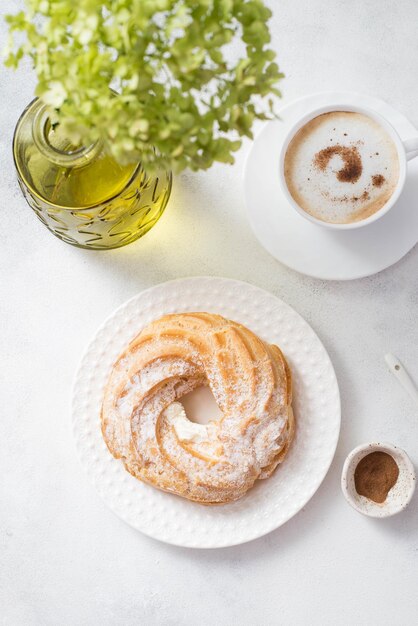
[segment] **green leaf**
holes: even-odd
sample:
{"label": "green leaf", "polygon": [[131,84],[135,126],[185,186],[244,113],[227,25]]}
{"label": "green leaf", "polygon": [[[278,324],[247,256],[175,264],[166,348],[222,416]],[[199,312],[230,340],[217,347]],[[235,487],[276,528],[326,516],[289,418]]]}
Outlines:
{"label": "green leaf", "polygon": [[[281,96],[276,84],[284,77],[275,61],[275,51],[269,47],[270,35],[267,22],[272,12],[260,0],[115,0],[26,0],[26,10],[5,17],[10,35],[4,54],[6,66],[16,68],[24,56],[32,59],[37,78],[36,94],[50,107],[53,118],[75,138],[87,144],[101,137],[114,155],[122,162],[135,161],[144,156],[148,167],[171,167],[178,172],[187,167],[193,170],[206,169],[216,161],[233,163],[233,154],[241,145],[240,136],[252,136],[251,128],[255,120],[275,117],[272,96]],[[244,43],[242,55],[238,60],[229,53],[229,44],[241,38]],[[24,41],[15,42],[14,33],[23,33]]]}

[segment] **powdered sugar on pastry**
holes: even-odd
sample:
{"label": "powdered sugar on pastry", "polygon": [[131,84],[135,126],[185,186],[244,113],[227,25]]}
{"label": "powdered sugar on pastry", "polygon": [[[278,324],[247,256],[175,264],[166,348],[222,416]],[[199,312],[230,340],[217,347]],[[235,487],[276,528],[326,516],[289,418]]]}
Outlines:
{"label": "powdered sugar on pastry", "polygon": [[[256,479],[268,477],[283,459],[293,438],[294,422],[291,406],[291,376],[286,361],[278,348],[265,343],[245,327],[216,315],[205,313],[185,313],[165,316],[146,327],[131,343],[115,364],[106,387],[102,409],[102,432],[109,449],[115,457],[122,459],[127,470],[138,478],[159,488],[205,504],[224,503],[238,499],[253,485]],[[221,420],[205,425],[195,424],[189,421],[178,399],[200,385],[209,385],[222,414]]]}

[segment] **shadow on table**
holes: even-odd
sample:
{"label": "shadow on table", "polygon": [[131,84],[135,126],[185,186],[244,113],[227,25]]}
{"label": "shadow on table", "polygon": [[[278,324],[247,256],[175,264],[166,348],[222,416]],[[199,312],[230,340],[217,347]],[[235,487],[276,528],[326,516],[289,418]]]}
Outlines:
{"label": "shadow on table", "polygon": [[219,274],[219,266],[227,253],[228,259],[227,267],[220,274],[231,275],[231,264],[238,270],[232,274],[240,273],[239,259],[228,253],[242,246],[246,237],[252,237],[245,217],[225,207],[229,197],[240,205],[239,197],[234,197],[234,188],[224,189],[225,193],[209,179],[205,181],[200,177],[187,172],[175,178],[172,194],[166,210],[156,225],[142,238],[133,243],[118,249],[100,252],[78,250],[76,254],[84,254],[86,263],[114,277],[120,276],[124,283],[130,283],[134,292],[164,281],[191,275]]}

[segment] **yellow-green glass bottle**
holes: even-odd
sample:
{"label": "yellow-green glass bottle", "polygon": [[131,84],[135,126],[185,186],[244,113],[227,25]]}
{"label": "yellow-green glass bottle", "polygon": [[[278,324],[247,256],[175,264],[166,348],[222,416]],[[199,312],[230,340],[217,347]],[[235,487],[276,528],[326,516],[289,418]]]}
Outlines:
{"label": "yellow-green glass bottle", "polygon": [[107,152],[100,141],[86,147],[75,147],[60,131],[60,127],[51,125],[46,107],[37,98],[28,105],[17,123],[13,140],[13,151],[19,184],[27,201],[38,217],[52,233],[64,241],[79,247],[101,250],[115,248],[129,244],[148,232],[161,216],[170,196],[172,180],[171,172],[160,170],[148,175],[142,163],[121,165]]}

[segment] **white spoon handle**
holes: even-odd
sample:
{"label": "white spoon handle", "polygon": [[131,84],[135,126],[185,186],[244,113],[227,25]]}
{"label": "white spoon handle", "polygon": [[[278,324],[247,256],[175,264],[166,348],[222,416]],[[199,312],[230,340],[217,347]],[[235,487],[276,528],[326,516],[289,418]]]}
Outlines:
{"label": "white spoon handle", "polygon": [[415,402],[418,407],[418,390],[411,378],[399,360],[395,355],[389,353],[385,355],[385,360],[391,371],[398,380],[403,387]]}

